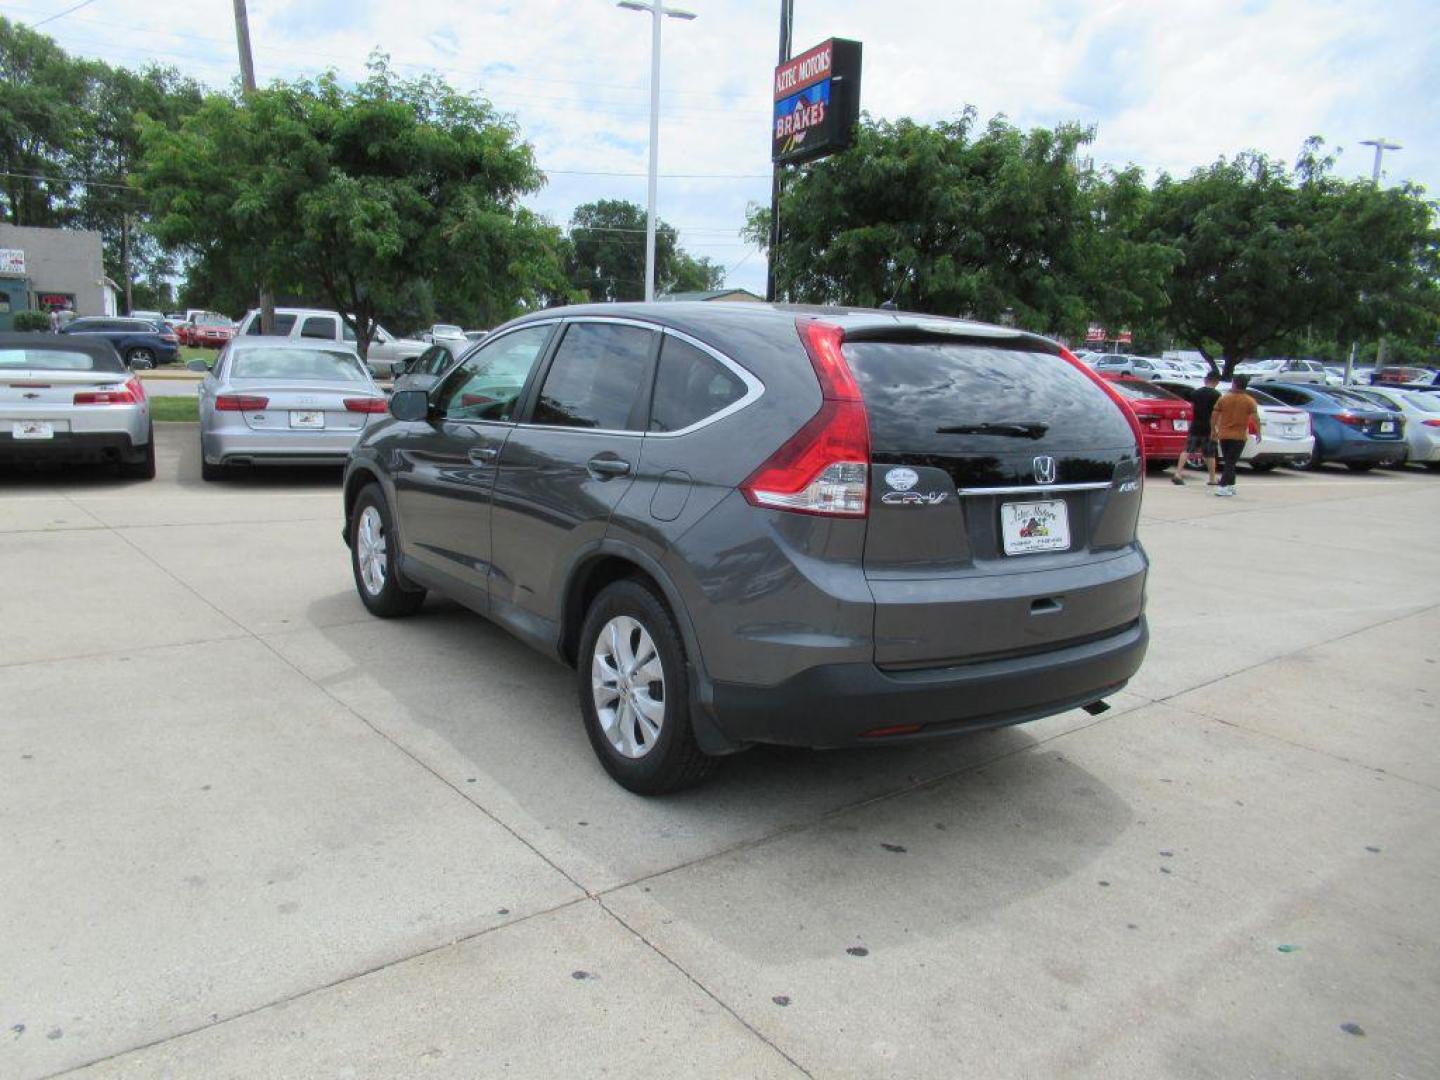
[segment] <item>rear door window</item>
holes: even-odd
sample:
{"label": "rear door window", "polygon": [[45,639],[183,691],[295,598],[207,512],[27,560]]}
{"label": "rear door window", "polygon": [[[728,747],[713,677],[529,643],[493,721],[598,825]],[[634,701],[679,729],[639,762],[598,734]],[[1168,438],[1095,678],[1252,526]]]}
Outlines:
{"label": "rear door window", "polygon": [[626,324],[580,322],[569,325],[547,372],[533,416],[533,423],[600,430],[642,430],[640,418],[635,415],[643,387],[648,384],[655,332]]}
{"label": "rear door window", "polygon": [[860,386],[866,405],[876,455],[985,455],[1022,450],[1035,454],[1047,449],[1118,448],[1134,446],[1128,421],[1109,397],[1088,375],[1054,354],[982,343],[857,341],[845,343],[844,352]]}
{"label": "rear door window", "polygon": [[652,401],[649,431],[674,432],[690,427],[743,399],[747,389],[743,381],[713,357],[685,341],[666,334],[663,340]]}

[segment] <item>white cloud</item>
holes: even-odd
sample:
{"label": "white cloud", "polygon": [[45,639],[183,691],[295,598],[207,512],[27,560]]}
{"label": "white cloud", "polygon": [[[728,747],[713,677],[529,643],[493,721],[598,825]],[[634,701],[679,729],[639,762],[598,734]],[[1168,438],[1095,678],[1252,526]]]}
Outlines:
{"label": "white cloud", "polygon": [[[1420,0],[1187,0],[1012,0],[1004,5],[858,0],[801,1],[795,16],[796,51],[833,35],[864,41],[863,105],[875,116],[939,120],[975,103],[984,119],[1000,111],[1022,124],[1097,123],[1096,160],[1182,172],[1251,146],[1292,161],[1304,137],[1319,133],[1343,149],[1342,172],[1368,176],[1371,156],[1357,140],[1385,134],[1406,146],[1385,160],[1389,180],[1412,179],[1440,190],[1433,55],[1440,40],[1440,5]],[[251,0],[255,62],[261,79],[312,74],[329,67],[357,76],[370,49],[382,47],[405,72],[433,67],[463,89],[480,89],[517,118],[543,166],[557,170],[644,173],[646,166],[649,53],[649,18],[602,0],[418,0],[402,6],[359,0]],[[768,200],[769,74],[775,60],[779,3],[687,0],[699,20],[665,24],[661,173],[746,174],[737,179],[662,179],[660,214],[680,228],[685,247],[731,267],[749,251],[737,237],[747,200]],[[171,63],[217,86],[236,73],[230,3],[208,0],[165,11],[141,0],[106,0],[44,27],[70,51],[124,64]],[[533,205],[563,223],[577,203],[602,196],[645,200],[644,177],[555,175]],[[11,17],[30,22],[63,7],[61,0],[18,0],[6,8]],[[764,281],[764,259],[751,255],[730,282],[759,290]]]}

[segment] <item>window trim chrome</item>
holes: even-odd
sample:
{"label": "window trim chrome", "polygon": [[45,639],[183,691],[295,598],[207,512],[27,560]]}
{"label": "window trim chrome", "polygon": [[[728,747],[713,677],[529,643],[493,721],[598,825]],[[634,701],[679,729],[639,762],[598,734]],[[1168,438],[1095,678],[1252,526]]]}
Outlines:
{"label": "window trim chrome", "polygon": [[[548,321],[564,323],[568,326],[583,323],[603,323],[633,326],[673,337],[704,352],[741,380],[746,385],[746,393],[737,401],[691,425],[673,432],[655,432],[643,430],[586,428],[528,422],[511,424],[518,429],[532,429],[614,437],[673,438],[688,435],[732,415],[760,398],[765,392],[764,384],[752,373],[713,347],[687,333],[662,324],[621,316],[586,315]],[[524,326],[537,325],[528,321]]]}

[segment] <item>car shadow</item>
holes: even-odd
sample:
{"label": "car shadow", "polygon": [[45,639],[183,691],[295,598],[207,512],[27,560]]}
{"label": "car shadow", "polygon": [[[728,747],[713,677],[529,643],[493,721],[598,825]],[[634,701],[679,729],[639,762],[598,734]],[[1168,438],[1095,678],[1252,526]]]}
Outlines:
{"label": "car shadow", "polygon": [[[1051,750],[1042,750],[1024,726],[905,745],[830,751],[761,746],[723,760],[703,786],[659,798],[638,797],[617,786],[598,765],[580,721],[576,672],[531,650],[486,620],[450,602],[433,598],[412,618],[316,627],[328,648],[317,681],[368,722],[507,825],[590,891],[604,891],[720,855],[740,873],[755,861],[755,844],[775,845],[809,870],[770,884],[705,929],[737,950],[759,956],[830,949],[799,936],[757,934],[767,895],[790,891],[789,903],[841,913],[849,904],[873,905],[875,888],[883,888],[894,925],[915,927],[939,893],[950,897],[948,905],[1011,903],[1090,863],[1131,822],[1130,808],[1093,776]],[[335,610],[335,597],[312,604],[313,621]],[[701,902],[683,916],[702,923],[711,906]]]}

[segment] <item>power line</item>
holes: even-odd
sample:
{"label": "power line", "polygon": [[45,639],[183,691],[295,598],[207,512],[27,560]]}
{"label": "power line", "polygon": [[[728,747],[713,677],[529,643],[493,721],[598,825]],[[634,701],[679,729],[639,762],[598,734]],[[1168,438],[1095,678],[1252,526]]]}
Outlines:
{"label": "power line", "polygon": [[82,2],[47,17],[37,22],[30,24],[29,29],[33,30],[39,27],[59,19],[71,13],[79,10],[93,4],[97,0],[82,0]]}

